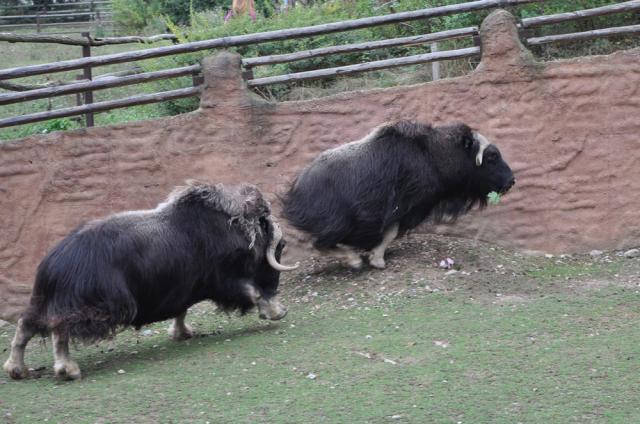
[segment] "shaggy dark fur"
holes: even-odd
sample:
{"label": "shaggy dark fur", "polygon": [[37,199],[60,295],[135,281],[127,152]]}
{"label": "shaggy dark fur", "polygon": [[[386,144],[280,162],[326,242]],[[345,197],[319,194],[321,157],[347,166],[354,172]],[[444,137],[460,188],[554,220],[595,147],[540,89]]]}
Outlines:
{"label": "shaggy dark fur", "polygon": [[[171,194],[165,203],[150,211],[126,212],[86,223],[77,228],[50,251],[39,266],[30,304],[23,316],[26,325],[45,335],[52,329],[62,329],[75,338],[89,340],[106,337],[121,326],[137,326],[178,316],[200,300],[211,299],[224,310],[237,310],[244,313],[255,306],[242,287],[244,282],[252,283],[265,299],[275,296],[279,282],[279,273],[266,263],[265,252],[272,237],[272,228],[266,219],[270,214],[270,206],[255,186],[244,185],[237,188],[190,183]],[[284,245],[282,241],[275,252],[278,260]]]}
{"label": "shaggy dark fur", "polygon": [[482,166],[476,166],[475,158],[480,146],[470,128],[463,124],[438,127],[412,122],[401,122],[378,128],[363,140],[347,144],[323,153],[301,172],[283,199],[285,217],[297,228],[311,234],[317,249],[331,249],[338,243],[369,250],[381,243],[385,229],[398,222],[400,235],[412,229],[428,218],[435,222],[450,221],[467,212],[476,205],[486,207],[486,196],[490,191],[505,192],[514,184],[514,176],[495,146],[491,145],[484,151]]}

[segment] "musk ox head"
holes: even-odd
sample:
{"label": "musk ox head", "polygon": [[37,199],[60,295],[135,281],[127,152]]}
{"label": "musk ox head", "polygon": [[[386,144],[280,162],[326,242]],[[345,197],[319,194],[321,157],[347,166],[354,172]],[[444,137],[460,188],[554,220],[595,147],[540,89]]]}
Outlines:
{"label": "musk ox head", "polygon": [[453,124],[453,125],[440,128],[452,138],[453,143],[457,144],[457,148],[463,150],[464,163],[462,167],[467,176],[468,190],[483,198],[493,191],[504,194],[515,184],[515,178],[511,169],[502,157],[498,148],[494,145],[483,135],[464,124]]}

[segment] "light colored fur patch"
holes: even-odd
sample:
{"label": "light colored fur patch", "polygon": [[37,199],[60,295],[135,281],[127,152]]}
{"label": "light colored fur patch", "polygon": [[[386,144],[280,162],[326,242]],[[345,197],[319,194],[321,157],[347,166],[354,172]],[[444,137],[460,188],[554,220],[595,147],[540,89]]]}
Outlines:
{"label": "light colored fur patch", "polygon": [[173,340],[178,341],[184,340],[193,337],[193,330],[189,325],[185,323],[185,319],[187,312],[186,310],[184,313],[176,317],[175,318],[168,330],[169,335]]}
{"label": "light colored fur patch", "polygon": [[28,370],[24,362],[24,354],[26,345],[33,336],[33,333],[26,330],[22,318],[18,322],[15,335],[11,344],[11,349],[10,356],[4,364],[3,369],[11,378],[16,379],[24,378],[28,376]]}
{"label": "light colored fur patch", "polygon": [[397,223],[389,227],[385,233],[382,241],[379,245],[372,249],[370,253],[369,260],[370,265],[376,268],[380,269],[384,269],[386,265],[384,258],[384,254],[389,244],[397,237],[399,226]]}
{"label": "light colored fur patch", "polygon": [[488,141],[486,137],[477,132],[474,132],[473,135],[474,135],[474,139],[478,141],[479,145],[479,147],[478,152],[476,156],[476,163],[477,167],[482,165],[483,157],[484,152],[486,148],[490,146],[490,142]]}
{"label": "light colored fur patch", "polygon": [[330,161],[336,158],[345,157],[349,157],[355,155],[370,143],[377,138],[377,137],[383,129],[391,124],[387,122],[374,128],[371,132],[361,139],[344,144],[324,152],[319,156],[319,160],[325,160]]}
{"label": "light colored fur patch", "polygon": [[266,300],[262,297],[258,302],[259,314],[261,318],[272,320],[279,320],[285,317],[287,313],[286,308],[282,305],[276,297]]}
{"label": "light colored fur patch", "polygon": [[347,265],[351,268],[357,270],[362,268],[363,263],[362,259],[356,250],[349,246],[341,244],[337,244],[335,249],[323,250],[319,252],[324,256],[329,256],[336,257],[342,260],[346,261]]}
{"label": "light colored fur patch", "polygon": [[65,379],[75,380],[81,378],[80,368],[76,362],[70,359],[68,340],[68,335],[60,333],[54,330],[52,333],[52,339],[54,358],[54,372],[57,377]]}

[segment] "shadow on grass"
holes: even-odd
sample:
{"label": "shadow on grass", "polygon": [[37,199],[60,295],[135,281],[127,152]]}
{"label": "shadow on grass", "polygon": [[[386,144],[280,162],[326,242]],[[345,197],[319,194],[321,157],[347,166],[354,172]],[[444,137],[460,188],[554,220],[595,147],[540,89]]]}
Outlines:
{"label": "shadow on grass", "polygon": [[[125,334],[126,330],[116,335],[114,341],[119,342],[117,347],[112,351],[105,346],[74,343],[71,352],[71,358],[78,362],[84,378],[90,377],[94,379],[115,373],[125,365],[142,366],[151,362],[178,360],[188,352],[196,355],[205,350],[212,349],[229,339],[241,338],[270,333],[276,331],[280,328],[280,322],[270,322],[266,323],[252,323],[250,326],[229,331],[196,332],[193,338],[182,341],[174,341],[168,335],[160,340],[154,337],[149,339],[130,334]],[[30,374],[28,379],[49,378],[55,379],[52,367],[53,359],[51,355],[50,364],[37,366]],[[30,343],[36,344],[51,351],[50,342],[46,339],[34,340]],[[90,352],[85,351],[92,348],[100,350]],[[29,354],[27,353],[27,364]]]}

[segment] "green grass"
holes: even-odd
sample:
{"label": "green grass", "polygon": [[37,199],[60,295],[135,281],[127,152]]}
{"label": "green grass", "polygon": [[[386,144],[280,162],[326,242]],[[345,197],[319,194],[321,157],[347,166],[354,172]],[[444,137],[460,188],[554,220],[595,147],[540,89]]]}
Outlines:
{"label": "green grass", "polygon": [[[318,422],[342,423],[349,422],[512,423],[520,422],[579,423],[592,422],[627,423],[640,421],[640,393],[637,389],[640,329],[637,324],[640,312],[640,295],[634,290],[612,287],[577,297],[554,293],[515,304],[471,301],[466,294],[437,293],[348,309],[335,304],[322,307],[292,305],[289,316],[280,323],[265,323],[252,316],[241,318],[212,314],[211,308],[199,306],[189,317],[199,331],[212,334],[181,343],[170,342],[164,333],[165,324],[153,326],[159,334],[136,338],[130,330],[118,336],[114,351],[106,351],[106,344],[80,348],[73,352],[86,376],[80,382],[60,383],[52,379],[50,346],[33,345],[27,357],[30,367],[46,366],[42,378],[16,382],[0,376],[0,410],[9,422],[138,422],[285,423]],[[0,338],[8,345],[7,331]],[[446,342],[446,348],[434,342]]]}
{"label": "green grass", "polygon": [[526,275],[542,281],[550,281],[556,279],[566,280],[587,277],[611,277],[618,273],[622,268],[623,263],[619,261],[614,262],[593,262],[588,264],[574,263],[549,263],[537,268],[530,268],[525,271]]}

